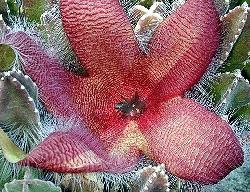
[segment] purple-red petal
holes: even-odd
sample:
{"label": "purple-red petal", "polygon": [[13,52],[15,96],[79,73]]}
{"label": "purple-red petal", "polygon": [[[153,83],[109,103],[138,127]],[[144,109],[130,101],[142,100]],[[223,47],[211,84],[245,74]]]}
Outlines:
{"label": "purple-red petal", "polygon": [[[88,0],[62,0],[60,7],[64,28],[70,40],[72,46],[81,62],[88,69],[89,77],[77,77],[62,68],[57,59],[50,56],[31,38],[22,32],[17,33],[11,37],[24,62],[23,67],[28,72],[38,85],[41,97],[47,106],[55,113],[80,118],[87,129],[91,129],[98,138],[91,135],[87,136],[80,132],[70,131],[53,133],[49,137],[30,153],[27,159],[21,163],[57,172],[72,172],[109,171],[120,172],[128,170],[138,159],[139,152],[134,142],[128,142],[123,134],[129,120],[115,110],[115,105],[125,98],[131,98],[137,90],[141,99],[146,101],[146,111],[139,119],[139,125],[146,139],[146,144],[149,149],[149,155],[158,162],[166,164],[168,170],[182,178],[203,183],[214,183],[226,176],[229,172],[242,163],[243,159],[243,152],[237,139],[227,123],[201,106],[190,100],[177,98],[163,104],[158,104],[152,101],[162,101],[184,93],[188,89],[203,75],[215,52],[220,38],[219,17],[212,1],[190,0],[175,13],[166,19],[156,31],[149,45],[150,50],[149,55],[142,55],[128,20],[118,0],[106,0],[100,1]],[[156,108],[149,108],[153,102]]]}
{"label": "purple-red petal", "polygon": [[101,143],[96,142],[93,138],[89,138],[83,135],[70,132],[55,132],[47,137],[46,139],[33,150],[32,150],[27,158],[20,163],[23,164],[32,166],[47,170],[56,172],[69,173],[89,172],[96,171],[103,171],[107,168],[106,164],[104,160],[106,156],[101,147]]}
{"label": "purple-red petal", "polygon": [[104,171],[117,173],[121,172],[125,172],[131,170],[137,163],[139,158],[139,154],[137,149],[130,149],[127,154],[123,154],[121,150],[118,154],[113,152],[111,146],[111,151],[105,150],[100,140],[95,137],[91,134],[86,132],[83,135],[83,130],[75,131],[77,130],[71,130],[66,132],[55,132],[48,136],[45,140],[29,153],[28,157],[24,160],[19,163],[23,165],[27,165],[55,172],[62,173],[71,173],[94,172],[104,172]]}
{"label": "purple-red petal", "polygon": [[1,43],[10,45],[14,50],[17,55],[24,70],[32,79],[38,85],[39,89],[39,95],[42,100],[48,108],[56,114],[65,115],[71,115],[75,108],[74,104],[71,99],[71,92],[72,82],[74,82],[74,78],[72,74],[64,69],[61,65],[58,59],[50,54],[39,44],[38,39],[35,39],[36,37],[29,35],[29,33],[21,31],[15,32],[10,32],[3,37]]}
{"label": "purple-red petal", "polygon": [[209,111],[202,106],[191,100],[178,97],[161,104],[159,108],[149,110],[147,114],[140,120],[140,126],[148,142],[149,150],[149,156],[153,159],[160,163],[164,163],[167,170],[181,178],[206,184],[216,183],[232,171],[243,163],[243,152],[240,144],[232,130],[228,124],[213,113]]}
{"label": "purple-red petal", "polygon": [[62,0],[60,6],[62,18],[63,26],[73,48],[80,60],[82,65],[86,67],[90,76],[101,75],[106,76],[106,78],[111,78],[109,77],[118,78],[127,77],[136,65],[138,65],[138,61],[140,54],[140,50],[131,25],[122,6],[120,4],[118,0],[104,0],[100,1],[92,0]]}
{"label": "purple-red petal", "polygon": [[150,62],[146,64],[145,69],[148,71],[149,79],[156,84],[155,90],[153,91],[154,95],[157,94],[159,98],[163,101],[175,96],[181,95],[198,81],[205,72],[215,53],[220,41],[220,22],[219,17],[213,0],[189,0],[175,12],[164,20],[156,30],[149,44],[149,54]]}

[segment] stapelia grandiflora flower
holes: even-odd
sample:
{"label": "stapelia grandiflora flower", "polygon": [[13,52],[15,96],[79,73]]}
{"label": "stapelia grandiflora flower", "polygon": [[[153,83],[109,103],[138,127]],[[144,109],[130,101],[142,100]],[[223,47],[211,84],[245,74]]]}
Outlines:
{"label": "stapelia grandiflora flower", "polygon": [[[128,18],[118,0],[61,0],[60,8],[64,30],[68,37],[74,51],[82,64],[88,72],[88,76],[79,76],[63,68],[56,58],[51,58],[30,38],[21,33],[13,35],[12,42],[18,42],[18,38],[22,40],[22,46],[29,47],[29,51],[23,51],[23,66],[26,71],[38,85],[41,97],[47,108],[57,116],[67,118],[74,117],[78,118],[80,123],[68,127],[67,131],[56,131],[50,135],[27,156],[21,163],[56,172],[67,173],[94,172],[101,171],[120,173],[130,171],[136,164],[143,153],[156,162],[165,164],[167,170],[181,178],[206,184],[215,183],[223,178],[231,171],[243,163],[243,152],[239,143],[228,123],[196,102],[184,97],[184,93],[192,87],[204,74],[216,51],[221,37],[219,16],[212,0],[189,0],[176,11],[165,19],[156,29],[148,45],[148,54],[141,51]],[[24,55],[34,56],[29,58]]]}

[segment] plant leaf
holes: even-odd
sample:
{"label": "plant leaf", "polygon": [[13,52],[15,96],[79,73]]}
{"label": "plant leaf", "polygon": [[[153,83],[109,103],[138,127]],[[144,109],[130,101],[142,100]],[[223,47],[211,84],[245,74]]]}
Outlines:
{"label": "plant leaf", "polygon": [[[240,119],[244,119],[245,121],[250,122],[250,103],[248,103],[248,104],[242,107],[238,110],[236,112],[233,116],[233,117],[231,118],[236,119],[240,117]],[[250,125],[249,126],[250,128]]]}
{"label": "plant leaf", "polygon": [[39,180],[40,179],[26,179],[22,180],[15,180],[10,183],[5,184],[3,191],[4,192],[46,192],[44,191],[51,192],[61,192],[61,190],[60,188],[55,186],[52,182]]}
{"label": "plant leaf", "polygon": [[146,191],[151,192],[157,191],[158,192],[165,192],[170,190],[169,188],[170,184],[168,180],[168,176],[165,173],[165,169],[164,165],[160,165],[152,167],[152,166],[145,167],[137,172],[137,181],[138,181],[134,186],[133,192],[134,191],[138,191],[142,192]]}
{"label": "plant leaf", "polygon": [[140,3],[139,4],[149,9],[152,5],[154,2],[154,0],[140,0]]}
{"label": "plant leaf", "polygon": [[219,64],[223,64],[226,60],[228,58],[229,54],[231,51],[234,44],[238,38],[242,31],[246,21],[247,17],[247,13],[248,5],[245,3],[241,5],[243,6],[239,6],[232,10],[222,18],[222,30],[223,38],[220,44],[217,54],[215,58]]}
{"label": "plant leaf", "polygon": [[[246,65],[246,61],[249,57],[248,53],[250,50],[250,40],[249,42],[250,36],[250,13],[248,13],[248,17],[246,23],[240,36],[236,43],[235,43],[231,53],[230,54],[224,66],[221,71],[224,72],[228,71],[231,72],[235,70],[236,69],[250,70],[249,67],[249,63],[248,65]],[[244,68],[248,68],[249,69],[242,69]]]}
{"label": "plant leaf", "polygon": [[233,8],[242,4],[245,2],[247,2],[250,6],[250,0],[230,0],[230,9],[234,9]]}
{"label": "plant leaf", "polygon": [[20,4],[19,6],[18,3],[14,0],[7,0],[7,4],[10,12],[10,16],[11,15],[17,16],[19,13],[19,8]]}
{"label": "plant leaf", "polygon": [[11,76],[10,73],[0,73],[0,109],[1,107],[0,116],[0,124],[4,124],[7,122],[18,127],[26,127],[24,126],[31,127],[27,125],[38,125],[38,124],[40,120],[34,101],[30,96],[26,89],[16,78]]}
{"label": "plant leaf", "polygon": [[2,15],[5,20],[8,16],[8,11],[7,13],[8,10],[7,5],[5,1],[6,0],[0,0],[0,15]]}
{"label": "plant leaf", "polygon": [[215,79],[214,77],[213,81],[209,87],[209,91],[207,91],[213,93],[213,100],[217,107],[217,108],[221,108],[222,114],[226,115],[227,114],[233,114],[233,119],[238,118],[242,118],[245,120],[249,120],[250,88],[249,82],[242,77],[239,70],[236,70],[235,73],[225,73],[218,75]]}
{"label": "plant leaf", "polygon": [[2,44],[0,44],[0,54],[1,52],[0,59],[0,72],[2,71],[6,71],[10,69],[13,65],[16,57],[14,50],[8,45]]}
{"label": "plant leaf", "polygon": [[33,98],[34,102],[36,103],[38,99],[38,90],[37,86],[28,75],[24,75],[21,71],[11,71],[10,74],[13,78],[16,78],[19,83],[24,86],[30,97]]}
{"label": "plant leaf", "polygon": [[40,22],[40,18],[42,14],[43,14],[45,10],[48,5],[48,1],[44,0],[24,0],[23,3],[24,14],[28,17],[29,20],[37,22],[37,23]]}
{"label": "plant leaf", "polygon": [[8,161],[12,163],[16,163],[25,158],[26,158],[26,154],[18,147],[14,144],[5,132],[0,128],[0,146],[5,157]]}

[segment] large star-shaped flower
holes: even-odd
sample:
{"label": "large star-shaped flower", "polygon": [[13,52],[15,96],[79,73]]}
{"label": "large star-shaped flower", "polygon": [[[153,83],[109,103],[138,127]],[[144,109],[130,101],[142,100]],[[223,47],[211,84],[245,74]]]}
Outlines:
{"label": "large star-shaped flower", "polygon": [[[141,155],[145,154],[158,163],[164,163],[167,170],[183,179],[204,183],[214,183],[225,177],[229,172],[243,163],[243,152],[237,139],[227,122],[194,101],[183,97],[184,93],[188,90],[202,77],[213,57],[220,41],[220,20],[213,0],[189,0],[160,24],[154,33],[148,45],[148,54],[141,51],[129,21],[123,9],[118,0],[61,0],[60,8],[64,29],[77,56],[88,72],[88,76],[80,76],[64,69],[56,58],[49,56],[29,37],[21,32],[10,34],[9,38],[21,52],[24,69],[38,85],[41,98],[49,110],[59,117],[69,118],[73,117],[78,119],[79,123],[71,125],[66,131],[57,131],[48,136],[41,144],[36,147],[22,163],[56,172],[69,173],[90,172],[94,171],[123,172],[131,170],[138,161]],[[30,47],[25,52],[25,47]]]}

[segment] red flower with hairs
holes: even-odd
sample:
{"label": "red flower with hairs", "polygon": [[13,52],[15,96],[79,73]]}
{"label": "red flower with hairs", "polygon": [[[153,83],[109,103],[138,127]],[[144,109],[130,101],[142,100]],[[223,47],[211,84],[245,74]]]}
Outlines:
{"label": "red flower with hairs", "polygon": [[[87,71],[88,76],[79,76],[63,68],[58,60],[47,55],[32,39],[21,32],[17,32],[12,38],[18,48],[18,39],[22,39],[22,45],[34,48],[22,53],[24,60],[23,66],[26,71],[38,85],[41,98],[49,110],[59,117],[69,118],[73,116],[79,120],[79,124],[68,127],[67,131],[57,131],[48,136],[41,144],[31,151],[29,155],[22,163],[51,171],[65,173],[72,173],[104,171],[118,173],[131,170],[139,160],[143,153],[158,163],[164,163],[168,171],[181,178],[206,184],[215,183],[223,178],[231,171],[243,163],[243,152],[239,142],[227,122],[194,101],[183,97],[184,93],[192,87],[204,74],[215,53],[220,41],[220,20],[213,0],[189,0],[160,24],[154,33],[148,45],[148,54],[144,53],[140,48],[128,18],[118,0],[61,0],[60,8],[64,30],[70,41],[72,48]],[[31,54],[33,57],[24,57]]]}

